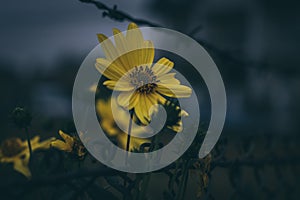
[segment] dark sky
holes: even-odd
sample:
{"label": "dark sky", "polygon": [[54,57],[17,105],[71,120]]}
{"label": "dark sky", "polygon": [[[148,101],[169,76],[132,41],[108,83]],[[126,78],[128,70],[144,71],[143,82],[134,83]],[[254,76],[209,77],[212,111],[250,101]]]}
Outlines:
{"label": "dark sky", "polygon": [[[0,51],[0,57],[12,61],[18,65],[25,63],[40,62],[50,64],[60,56],[77,53],[84,55],[88,53],[97,43],[96,34],[101,32],[107,35],[111,35],[111,29],[116,26],[122,30],[126,29],[127,23],[121,23],[107,19],[102,17],[102,11],[99,11],[94,5],[82,3],[78,0],[65,0],[61,1],[57,0],[48,1],[44,0],[28,0],[26,1],[4,1],[0,8],[0,19],[1,33],[0,42],[1,46]],[[232,27],[223,22],[224,27],[214,21],[207,23],[207,16],[217,12],[226,14],[231,13],[232,8],[236,7],[242,12],[247,13],[251,10],[255,10],[253,16],[259,17],[258,22],[251,27],[247,31],[253,39],[257,34],[261,39],[250,40],[247,44],[256,55],[262,50],[266,51],[274,58],[283,55],[290,60],[295,59],[295,49],[291,46],[297,46],[294,41],[299,41],[296,33],[299,33],[299,27],[294,24],[299,20],[299,15],[296,8],[298,4],[288,2],[275,1],[271,3],[266,3],[269,1],[257,1],[251,4],[250,1],[231,0],[218,2],[218,0],[193,2],[195,6],[187,8],[192,11],[189,15],[187,12],[174,12],[174,6],[177,8],[183,5],[190,5],[187,3],[181,4],[173,0],[167,0],[162,3],[154,1],[148,2],[136,0],[130,0],[130,2],[117,0],[105,0],[100,1],[110,6],[117,4],[119,9],[136,17],[150,20],[165,25],[169,28],[177,28],[170,25],[169,20],[161,20],[170,18],[185,27],[189,30],[196,24],[203,24],[204,26],[202,33],[211,43],[217,43],[221,48],[223,43],[219,41],[219,30],[214,29],[210,31],[211,27],[220,27],[223,37],[228,31],[233,38],[238,38],[239,34],[232,36],[230,30],[234,31]],[[224,41],[229,41],[232,46],[231,39],[226,37]],[[236,27],[237,23],[232,21],[231,24]],[[153,8],[154,4],[157,7],[154,13]],[[223,18],[217,15],[219,21]],[[226,16],[223,20],[230,19]],[[254,9],[251,5],[257,5]],[[275,57],[273,51],[277,52]],[[176,16],[182,17],[177,19]]]}
{"label": "dark sky", "polygon": [[[35,61],[49,64],[59,56],[77,53],[87,53],[98,44],[96,34],[101,32],[111,36],[112,27],[119,27],[122,31],[126,29],[127,23],[123,23],[113,22],[109,19],[102,18],[102,12],[96,9],[96,7],[90,4],[84,4],[77,0],[63,0],[65,1],[55,0],[50,1],[42,0],[29,0],[25,1],[8,1],[2,2],[0,9],[0,15],[1,35],[0,42],[1,46],[0,51],[0,57],[7,59],[9,61],[13,60],[18,65],[25,63],[30,63]],[[107,0],[102,2],[110,6],[117,4],[119,8],[129,13],[133,13],[134,17],[149,17],[150,14],[145,7],[145,3],[137,0],[130,0],[130,5],[125,1]]]}
{"label": "dark sky", "polygon": [[[215,51],[211,51],[224,79],[228,95],[228,120],[231,127],[238,127],[241,120],[256,130],[254,124],[260,123],[267,130],[283,133],[298,127],[300,97],[299,92],[300,81],[299,74],[299,38],[300,30],[299,21],[300,17],[298,1],[290,0],[285,2],[278,0],[271,1],[265,0],[186,0],[163,0],[144,1],[140,0],[100,0],[111,7],[116,4],[119,9],[135,17],[144,19],[161,24],[166,27],[187,33],[200,24],[203,28],[194,35],[200,41],[205,41],[233,57],[244,62],[240,63],[223,57]],[[78,0],[28,0],[26,1],[3,1],[0,8],[1,45],[0,56],[2,63],[8,63],[12,65],[1,64],[1,67],[15,66],[21,78],[25,78],[24,71],[35,73],[33,69],[42,69],[43,73],[51,78],[52,74],[43,69],[54,69],[62,59],[70,59],[77,63],[75,67],[79,67],[79,63],[98,43],[96,33],[103,33],[111,37],[113,26],[123,31],[126,29],[128,22],[118,22],[102,17],[102,13],[94,5],[82,3]],[[40,96],[41,89],[37,88],[32,96]],[[67,82],[66,75],[62,73],[54,76],[62,76],[61,79]],[[69,76],[69,84],[73,84],[73,77]],[[55,110],[51,106],[51,110],[61,111],[60,107]],[[13,93],[14,89],[8,88],[9,92]],[[57,83],[56,79],[52,77],[52,82]],[[40,106],[48,105],[46,102]],[[47,95],[51,91],[47,89]],[[78,54],[79,59],[75,60]]]}

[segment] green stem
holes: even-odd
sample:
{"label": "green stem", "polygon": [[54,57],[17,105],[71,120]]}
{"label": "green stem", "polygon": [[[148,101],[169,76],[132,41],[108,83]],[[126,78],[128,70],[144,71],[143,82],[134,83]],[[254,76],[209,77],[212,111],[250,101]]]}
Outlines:
{"label": "green stem", "polygon": [[[130,116],[128,130],[127,137],[126,152],[125,165],[127,165],[128,159],[129,150],[130,144],[131,134],[132,128],[133,114],[133,110],[130,110],[132,111],[128,111],[130,112]],[[124,179],[124,183],[123,184],[125,188],[126,186],[126,179]],[[126,199],[126,196],[124,195],[123,199]]]}
{"label": "green stem", "polygon": [[32,158],[32,149],[30,139],[29,130],[28,132],[28,127],[26,127],[25,130],[27,137],[27,141],[30,155],[30,158]]}
{"label": "green stem", "polygon": [[127,165],[129,150],[130,144],[131,134],[132,128],[132,124],[133,118],[132,120],[133,116],[133,110],[128,111],[130,112],[130,116],[128,129],[127,138],[126,151],[126,155],[125,164]]}
{"label": "green stem", "polygon": [[130,116],[128,129],[127,138],[126,151],[129,152],[130,143],[131,135],[132,123],[133,113],[134,112],[130,111]]}

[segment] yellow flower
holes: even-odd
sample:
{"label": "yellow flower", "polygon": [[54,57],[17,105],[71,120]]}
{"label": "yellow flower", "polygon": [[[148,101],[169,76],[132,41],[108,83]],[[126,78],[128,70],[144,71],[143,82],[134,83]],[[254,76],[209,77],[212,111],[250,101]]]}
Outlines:
{"label": "yellow flower", "polygon": [[59,130],[59,134],[63,139],[64,141],[57,139],[55,141],[51,142],[51,146],[61,150],[64,151],[68,152],[72,152],[74,143],[74,138],[63,132],[64,131]]}
{"label": "yellow flower", "polygon": [[57,139],[51,142],[51,146],[58,149],[69,153],[73,152],[76,155],[81,159],[86,155],[86,149],[77,137],[74,137],[67,134],[60,130],[59,131],[59,135],[62,137],[64,141]]}
{"label": "yellow flower", "polygon": [[[14,167],[14,169],[22,174],[28,178],[29,178],[31,177],[31,173],[29,168],[28,165],[30,159],[30,155],[27,141],[23,141],[19,138],[11,138],[4,141],[1,146],[0,153],[0,162],[3,163],[13,163]],[[32,148],[32,151],[40,150],[45,149],[49,149],[50,147],[50,143],[56,138],[51,138],[46,140],[42,142],[40,142],[40,136],[36,136],[30,140]]]}
{"label": "yellow flower", "polygon": [[[114,120],[111,107],[113,106],[117,108],[116,115],[118,118],[119,125],[122,126],[123,131],[124,130],[128,130],[129,123],[129,114],[119,106],[118,107],[117,102],[115,98],[113,98],[106,101],[101,99],[97,100],[96,107],[97,113],[100,117],[100,124],[103,129],[109,137],[117,138],[116,139],[120,148],[126,149],[127,139],[127,134],[122,131],[118,126]],[[131,151],[135,149],[139,149],[140,145],[144,143],[151,141],[143,138],[139,138],[131,136],[130,144],[129,149]],[[150,131],[149,128],[144,127],[140,126],[136,126],[132,127],[131,133],[136,135],[144,133],[148,133]]]}
{"label": "yellow flower", "polygon": [[117,99],[118,104],[130,110],[132,109],[142,124],[148,124],[151,119],[151,115],[154,111],[149,112],[151,106],[159,103],[164,104],[166,101],[165,96],[173,98],[180,98],[189,97],[191,94],[191,88],[180,84],[179,80],[175,78],[175,73],[169,73],[172,69],[175,63],[164,57],[160,59],[153,65],[155,49],[152,41],[144,40],[142,33],[136,24],[130,22],[126,35],[124,35],[117,29],[113,29],[115,45],[103,34],[97,34],[98,38],[106,58],[97,58],[95,66],[99,72],[109,79],[103,83],[108,88],[120,92]]}

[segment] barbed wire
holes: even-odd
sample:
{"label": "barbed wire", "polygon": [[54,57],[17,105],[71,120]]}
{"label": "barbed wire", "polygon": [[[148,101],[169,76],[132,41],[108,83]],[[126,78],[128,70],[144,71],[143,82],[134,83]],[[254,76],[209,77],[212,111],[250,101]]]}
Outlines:
{"label": "barbed wire", "polygon": [[[133,182],[126,173],[120,172],[106,167],[102,167],[98,169],[81,169],[71,172],[44,177],[40,177],[30,180],[26,180],[14,182],[9,182],[1,183],[0,187],[0,191],[5,192],[14,190],[21,187],[24,191],[26,188],[55,187],[62,185],[69,184],[74,180],[86,178],[91,178],[76,192],[74,193],[74,197],[78,195],[78,191],[82,191],[86,189],[91,184],[96,180],[96,177],[104,177],[104,178],[117,176],[132,184],[127,187],[133,189],[134,187]],[[211,176],[212,172],[219,168],[234,169],[244,167],[250,167],[255,168],[267,166],[277,167],[286,166],[296,166],[300,165],[300,161],[299,152],[295,155],[288,154],[284,156],[272,155],[268,155],[262,158],[257,158],[253,157],[254,151],[240,152],[243,154],[243,158],[230,159],[226,158],[224,154],[213,156],[211,161],[209,164],[210,166],[208,171],[205,171]],[[124,12],[117,9],[117,6],[110,7],[98,1],[90,0],[80,0],[81,2],[94,4],[98,9],[103,10],[103,17],[108,17],[114,20],[121,21],[129,21],[134,22],[140,25],[147,25],[155,27],[160,27],[162,26],[147,20],[135,18]],[[205,47],[230,60],[242,64],[248,63],[248,65],[262,65],[262,63],[257,63],[234,58],[230,53],[220,50],[214,46],[203,40],[196,40]],[[151,173],[164,173],[171,177],[175,175],[170,172],[176,170],[176,164],[172,164],[161,170],[153,172]],[[112,187],[117,188],[125,193],[121,186],[115,185],[114,181],[107,179],[107,181]],[[211,197],[211,188],[205,188],[205,198],[210,199]],[[201,26],[194,29],[189,35],[194,36],[197,31],[201,29]],[[237,194],[239,189],[232,180],[232,186]],[[187,169],[192,170],[198,170],[192,165]],[[182,172],[178,171],[178,176],[182,176]],[[264,185],[261,185],[264,191],[267,191]],[[74,187],[74,191],[78,189],[78,187]],[[192,160],[197,161],[194,157]],[[254,139],[251,143],[255,143]],[[228,146],[224,145],[224,149]],[[174,180],[178,180],[176,176]],[[270,142],[274,142],[274,139]],[[222,143],[217,145],[223,145]],[[204,160],[200,160],[201,163]]]}
{"label": "barbed wire", "polygon": [[[208,51],[213,52],[216,56],[224,61],[225,59],[228,63],[232,63],[236,66],[242,67],[240,66],[255,68],[261,68],[269,66],[268,63],[260,61],[249,60],[244,58],[232,56],[234,55],[230,52],[223,50],[219,48],[207,41],[203,39],[200,39],[195,37],[196,33],[203,29],[203,25],[197,25],[197,26],[193,28],[190,32],[186,33],[188,35],[194,39],[207,49]],[[169,28],[165,26],[164,25],[155,23],[145,19],[137,18],[132,17],[132,16],[125,12],[118,9],[116,4],[111,8],[105,4],[99,1],[91,0],[78,0],[81,2],[95,5],[98,9],[103,11],[102,16],[110,18],[110,19],[122,22],[124,21],[133,22],[139,25],[146,25],[154,27],[162,27]]]}
{"label": "barbed wire", "polygon": [[102,16],[104,17],[108,17],[114,20],[122,22],[126,20],[130,22],[134,22],[140,25],[146,25],[154,27],[162,27],[162,26],[153,22],[151,22],[147,20],[135,18],[128,14],[124,12],[117,9],[117,5],[115,5],[111,8],[103,3],[99,1],[91,0],[78,0],[81,2],[85,3],[94,4],[99,10],[103,10]]}

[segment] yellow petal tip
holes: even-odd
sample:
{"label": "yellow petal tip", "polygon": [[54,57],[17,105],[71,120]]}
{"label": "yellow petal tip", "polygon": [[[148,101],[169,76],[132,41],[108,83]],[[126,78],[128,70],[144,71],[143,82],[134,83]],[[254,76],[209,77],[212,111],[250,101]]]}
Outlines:
{"label": "yellow petal tip", "polygon": [[100,43],[107,39],[107,37],[103,34],[97,34],[98,40]]}
{"label": "yellow petal tip", "polygon": [[128,25],[128,30],[140,28],[137,26],[138,25],[132,22]]}
{"label": "yellow petal tip", "polygon": [[113,34],[115,35],[121,33],[121,31],[119,29],[115,28],[111,29],[113,30]]}

